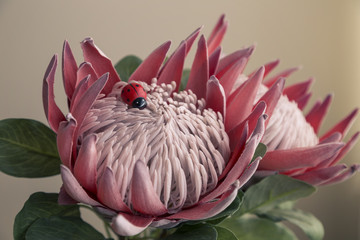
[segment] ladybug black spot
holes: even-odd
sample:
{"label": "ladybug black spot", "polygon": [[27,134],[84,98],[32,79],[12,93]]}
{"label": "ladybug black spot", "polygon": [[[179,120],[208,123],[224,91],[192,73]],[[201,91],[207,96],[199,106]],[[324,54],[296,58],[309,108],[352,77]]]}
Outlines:
{"label": "ladybug black spot", "polygon": [[134,86],[139,87],[139,85],[137,84]]}
{"label": "ladybug black spot", "polygon": [[130,102],[130,99],[127,99],[127,102]]}
{"label": "ladybug black spot", "polygon": [[127,92],[130,92],[132,90],[128,89],[127,88]]}

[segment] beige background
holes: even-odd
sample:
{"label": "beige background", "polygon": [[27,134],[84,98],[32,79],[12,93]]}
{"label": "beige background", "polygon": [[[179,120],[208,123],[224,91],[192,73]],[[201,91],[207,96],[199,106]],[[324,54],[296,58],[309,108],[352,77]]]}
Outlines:
{"label": "beige background", "polygon": [[[282,60],[279,70],[294,66],[302,65],[303,69],[287,81],[294,83],[315,75],[317,80],[313,87],[314,96],[312,100],[323,97],[330,92],[335,93],[335,100],[322,132],[360,104],[360,97],[358,93],[360,86],[360,4],[358,0],[328,1],[330,0],[306,1],[274,0],[194,1],[185,0],[177,1],[154,0],[148,1],[135,0],[131,1],[98,1],[20,1],[0,0],[0,119],[16,117],[36,119],[45,122],[41,99],[42,76],[53,53],[61,53],[63,40],[68,39],[80,64],[81,54],[78,44],[84,37],[92,36],[103,51],[115,62],[126,54],[133,53],[143,58],[158,45],[169,39],[173,40],[173,49],[185,37],[200,25],[205,25],[203,32],[207,36],[220,14],[226,13],[231,25],[223,44],[225,52],[231,52],[245,46],[256,43],[257,48],[247,69],[247,73],[266,62],[278,58]],[[347,182],[333,186],[323,187],[313,196],[304,200],[299,204],[303,209],[311,211],[323,221],[326,231],[326,239],[360,239],[360,206],[360,174]],[[12,225],[15,216],[31,193],[36,191],[57,192],[61,183],[58,176],[39,180],[17,179],[0,173],[0,239],[12,239]],[[61,108],[65,110],[65,100],[62,88],[60,69],[58,69],[56,89],[56,98]],[[359,162],[360,143],[345,159],[345,163]],[[359,119],[352,129],[351,133],[360,128]]]}

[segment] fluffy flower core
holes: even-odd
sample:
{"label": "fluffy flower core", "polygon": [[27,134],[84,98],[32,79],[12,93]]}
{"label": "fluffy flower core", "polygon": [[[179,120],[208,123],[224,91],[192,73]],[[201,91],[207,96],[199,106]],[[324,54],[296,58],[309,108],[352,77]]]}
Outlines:
{"label": "fluffy flower core", "polygon": [[218,182],[218,177],[223,171],[230,156],[229,139],[224,127],[222,115],[210,109],[205,109],[205,99],[197,99],[196,95],[189,90],[177,93],[173,92],[176,88],[176,83],[157,85],[157,79],[153,78],[152,84],[140,83],[147,93],[147,108],[143,109],[132,108],[122,101],[120,96],[122,89],[127,83],[121,82],[115,84],[110,94],[97,99],[86,116],[80,131],[80,140],[79,144],[94,135],[97,137],[96,146],[98,154],[97,175],[98,182],[107,167],[111,168],[115,177],[116,184],[126,205],[132,209],[131,198],[129,193],[135,165],[138,160],[142,161],[149,170],[149,176],[155,191],[170,214],[176,212],[182,208],[197,203],[200,197],[214,189]]}
{"label": "fluffy flower core", "polygon": [[[277,107],[275,108],[269,121],[262,141],[267,147],[269,151],[280,150],[313,146],[318,144],[319,140],[313,128],[306,120],[302,112],[298,107],[297,103],[293,101],[290,101],[286,95],[281,95],[277,104]],[[269,89],[262,85],[259,89],[257,98],[259,99]]]}

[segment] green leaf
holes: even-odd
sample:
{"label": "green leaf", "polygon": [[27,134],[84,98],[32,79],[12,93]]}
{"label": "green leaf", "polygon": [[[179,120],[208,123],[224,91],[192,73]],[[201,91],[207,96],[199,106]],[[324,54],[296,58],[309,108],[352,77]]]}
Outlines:
{"label": "green leaf", "polygon": [[304,231],[304,233],[308,236],[310,240],[322,240],[324,236],[324,229],[322,224],[315,216],[310,213],[302,211],[298,209],[274,209],[267,212],[266,215],[280,219],[288,221],[293,224],[297,226]]}
{"label": "green leaf", "polygon": [[185,89],[189,78],[190,73],[190,69],[184,69],[182,75],[181,81],[180,84],[179,91],[181,91]]}
{"label": "green leaf", "polygon": [[121,59],[115,66],[115,68],[121,79],[123,81],[127,82],[132,73],[133,73],[142,62],[142,60],[136,56],[132,55],[128,55]]}
{"label": "green leaf", "polygon": [[213,228],[215,228],[218,234],[218,236],[217,240],[238,240],[238,239],[233,232],[232,233],[229,229],[222,227],[216,226]]}
{"label": "green leaf", "polygon": [[7,174],[18,177],[29,177],[27,178],[44,177],[59,174],[61,162],[57,151],[56,136],[52,130],[38,121],[26,119],[6,119],[0,121],[0,170]]}
{"label": "green leaf", "polygon": [[232,218],[228,219],[221,223],[221,227],[225,227],[235,234],[236,237],[240,240],[265,240],[263,239],[270,240],[294,240],[298,238],[294,235],[291,231],[281,224],[273,222],[269,220],[265,219],[244,216],[240,218]]}
{"label": "green leaf", "polygon": [[274,175],[267,177],[260,182],[256,184],[251,186],[245,193],[244,200],[238,212],[234,213],[237,217],[245,213],[262,213],[267,211],[273,208],[277,205],[284,202],[291,201],[307,196],[313,193],[316,189],[311,185],[284,175]]}
{"label": "green leaf", "polygon": [[264,157],[265,153],[266,155],[267,148],[265,144],[261,143],[259,143],[255,151],[254,155],[252,159],[252,161],[256,160],[257,157]]}
{"label": "green leaf", "polygon": [[26,234],[26,240],[83,240],[104,240],[105,238],[101,233],[96,230],[90,225],[79,218],[66,216],[52,216],[47,218],[40,218],[30,226]]}
{"label": "green leaf", "polygon": [[33,194],[32,194],[26,202],[21,210],[17,215],[15,219],[13,231],[14,239],[17,240],[24,240],[26,232],[33,223],[40,218],[44,218],[49,217],[54,215],[61,216],[67,216],[80,217],[79,207],[76,205],[58,205],[58,194],[54,193],[48,193],[38,192]]}
{"label": "green leaf", "polygon": [[178,229],[175,233],[166,237],[165,240],[185,240],[183,239],[190,240],[216,240],[217,238],[217,232],[215,228],[209,225],[205,224],[199,224],[197,225],[184,225]]}

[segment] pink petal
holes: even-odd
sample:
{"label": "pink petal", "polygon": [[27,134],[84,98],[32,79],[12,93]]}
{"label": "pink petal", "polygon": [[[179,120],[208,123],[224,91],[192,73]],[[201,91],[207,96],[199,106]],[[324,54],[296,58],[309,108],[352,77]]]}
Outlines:
{"label": "pink petal", "polygon": [[238,179],[240,178],[244,171],[246,169],[252,158],[256,148],[261,139],[262,135],[258,134],[251,138],[245,147],[243,152],[229,172],[225,177],[221,183],[212,191],[203,197],[200,201],[201,202],[207,202],[211,200],[224,193],[230,186],[232,184]]}
{"label": "pink petal", "polygon": [[107,73],[108,73],[109,79],[106,84],[102,91],[103,93],[107,94],[111,92],[113,85],[117,82],[121,81],[121,80],[112,64],[111,60],[107,57],[105,55],[94,43],[93,39],[89,38],[84,39],[81,44],[85,61],[91,63],[97,75],[97,76],[101,76]]}
{"label": "pink petal", "polygon": [[338,163],[354,146],[357,141],[358,141],[360,134],[360,132],[356,132],[358,133],[355,133],[342,149],[340,151],[336,158],[331,163],[330,165],[334,165]]}
{"label": "pink petal", "polygon": [[293,178],[304,181],[310,184],[314,185],[318,185],[329,180],[338,175],[346,169],[346,165],[342,164],[342,165],[331,166],[331,167],[319,169],[307,172],[303,174],[295,176],[292,176]]}
{"label": "pink petal", "polygon": [[[78,126],[82,126],[81,125],[87,113],[88,112],[100,93],[105,85],[108,79],[109,74],[107,73],[102,76],[92,85],[88,88],[79,101],[77,101],[75,105],[72,107],[72,111],[73,115],[77,122]],[[80,128],[77,128],[74,133],[73,140],[75,142],[77,141],[78,135]],[[74,157],[76,157],[76,153],[75,144],[73,147],[73,151]]]}
{"label": "pink petal", "polygon": [[130,194],[131,200],[134,210],[146,215],[157,216],[167,213],[167,210],[156,193],[151,181],[148,169],[143,162],[139,160],[136,163],[134,168],[133,177],[131,183]]}
{"label": "pink petal", "polygon": [[335,132],[340,132],[342,135],[344,137],[354,121],[358,113],[358,109],[356,109],[351,112],[351,113],[338,123],[326,133],[319,139],[321,140],[328,137],[330,135]]}
{"label": "pink petal", "polygon": [[76,74],[78,67],[68,42],[65,39],[63,47],[62,64],[63,82],[66,94],[69,100],[71,98],[76,85]]}
{"label": "pink petal", "polygon": [[271,71],[277,67],[280,62],[280,60],[278,59],[273,61],[272,61],[264,65],[265,69],[264,76],[265,78]]}
{"label": "pink petal", "polygon": [[71,198],[67,193],[63,186],[60,189],[60,190],[58,198],[58,204],[61,205],[70,205],[77,204],[78,202]]}
{"label": "pink petal", "polygon": [[342,137],[342,135],[338,132],[336,132],[334,133],[327,138],[322,140],[319,144],[329,143],[333,142],[337,142],[341,141]]}
{"label": "pink petal", "polygon": [[348,168],[340,174],[334,177],[327,181],[323,182],[320,184],[318,185],[328,185],[342,182],[348,179],[352,176],[357,172],[360,170],[360,166],[359,164],[355,164]]}
{"label": "pink petal", "polygon": [[250,163],[248,167],[246,168],[242,174],[239,179],[239,184],[240,182],[239,188],[240,188],[246,183],[249,181],[256,171],[258,167],[260,160],[261,162],[261,157],[257,157],[254,161]]}
{"label": "pink petal", "polygon": [[303,110],[306,106],[310,99],[312,95],[312,93],[307,93],[309,94],[304,95],[296,100],[297,104],[298,104],[298,108],[301,110]]}
{"label": "pink petal", "polygon": [[97,76],[97,75],[91,64],[87,62],[83,62],[79,67],[79,68],[77,72],[77,81],[76,86],[78,85],[79,81],[83,79],[88,76],[89,76],[89,86],[90,86],[97,80],[99,76]]}
{"label": "pink petal", "polygon": [[200,32],[202,28],[203,27],[200,27],[197,29],[192,33],[185,39],[186,45],[186,55],[188,54],[195,40]]}
{"label": "pink petal", "polygon": [[224,26],[225,22],[225,14],[222,14],[219,18],[217,22],[211,32],[209,37],[208,38],[208,42],[214,41],[214,40],[218,34],[219,30]]}
{"label": "pink petal", "polygon": [[142,81],[148,84],[151,84],[151,79],[157,77],[159,70],[165,59],[167,51],[169,50],[171,43],[171,41],[167,41],[152,52],[139,66],[132,74],[129,79],[129,80],[133,80]]}
{"label": "pink petal", "polygon": [[54,55],[50,62],[48,67],[45,73],[43,81],[43,87],[42,91],[43,103],[44,111],[50,126],[53,130],[53,131],[57,133],[60,122],[65,120],[65,118],[63,114],[55,102],[54,89],[54,84],[55,74],[57,63],[57,55]]}
{"label": "pink petal", "polygon": [[223,88],[215,76],[211,76],[207,83],[206,94],[206,108],[210,108],[214,110],[216,112],[220,112],[225,119],[226,115],[226,101],[225,94]]}
{"label": "pink petal", "polygon": [[85,92],[86,92],[89,87],[89,83],[90,75],[87,75],[78,83],[76,88],[73,94],[70,104],[70,112],[72,112],[74,107],[75,106],[77,105],[79,101],[82,97]]}
{"label": "pink petal", "polygon": [[313,128],[315,133],[318,133],[320,127],[327,113],[331,103],[332,99],[332,95],[330,93],[321,104],[315,108],[312,109],[306,116],[306,120]]}
{"label": "pink petal", "polygon": [[93,193],[96,193],[97,185],[96,187],[97,168],[98,156],[96,146],[96,139],[97,139],[96,135],[90,135],[86,137],[81,145],[74,167],[74,174],[79,183],[87,190]]}
{"label": "pink petal", "polygon": [[[246,140],[248,136],[249,127],[248,126],[248,121],[244,121],[244,123],[242,124],[240,124],[231,130],[228,134],[230,141],[230,149],[233,153],[233,151],[240,143],[245,143]],[[243,130],[247,129],[246,130],[246,131]]]}
{"label": "pink petal", "polygon": [[275,84],[273,84],[271,88],[259,99],[258,103],[262,101],[266,103],[266,112],[265,112],[268,116],[270,118],[278,102],[278,101],[282,95],[282,91],[284,87],[285,83],[285,79],[284,78],[280,78]]}
{"label": "pink petal", "polygon": [[300,168],[309,167],[313,167],[317,165],[323,161],[336,155],[338,152],[344,145],[343,143],[329,143],[325,144],[322,144],[310,147],[299,148],[283,150],[268,151],[260,163],[259,170],[275,170],[282,171]]}
{"label": "pink petal", "polygon": [[225,16],[226,15],[222,15],[218,21],[215,27],[212,31],[209,38],[208,37],[209,54],[212,54],[217,47],[220,46],[220,45],[225,34],[228,26],[228,22],[224,20]]}
{"label": "pink petal", "polygon": [[86,114],[89,110],[105,85],[108,80],[109,74],[107,73],[102,76],[92,85],[91,85],[76,103],[72,108],[73,109],[72,113],[74,117],[77,121],[78,125],[81,126],[83,120]]}
{"label": "pink petal", "polygon": [[160,75],[158,79],[158,83],[159,85],[163,83],[168,84],[169,84],[173,81],[175,81],[176,85],[175,93],[176,92],[178,91],[181,80],[182,73],[185,59],[186,55],[186,44],[184,41],[169,59],[161,71]]}
{"label": "pink petal", "polygon": [[[169,60],[173,58],[176,53],[178,52],[179,48],[181,48],[184,43],[185,45],[185,58],[189,52],[191,48],[193,43],[197,37],[202,28],[203,27],[200,27],[197,29],[192,33],[183,41],[181,43],[177,50],[171,55],[160,70],[159,74],[157,75],[159,76],[161,75],[163,71],[166,67],[169,62]],[[176,91],[178,91],[177,89]]]}
{"label": "pink petal", "polygon": [[220,59],[216,73],[216,75],[218,78],[224,74],[234,63],[239,61],[242,58],[248,59],[252,53],[255,47],[253,46],[251,46],[251,47],[239,50],[233,53],[228,55],[221,59]]}
{"label": "pink petal", "polygon": [[63,183],[64,188],[69,195],[70,197],[79,202],[87,204],[93,206],[102,206],[102,205],[90,197],[82,187],[71,172],[66,166],[62,165],[60,166],[61,170],[61,176]]}
{"label": "pink petal", "polygon": [[229,97],[230,93],[233,88],[234,84],[240,75],[241,74],[242,74],[245,67],[247,63],[248,58],[241,58],[236,62],[229,68],[227,70],[224,74],[218,74],[217,77],[219,77],[219,80],[221,84],[224,88],[225,94],[227,98]]}
{"label": "pink petal", "polygon": [[221,47],[219,47],[210,55],[209,53],[209,76],[210,76],[214,75],[217,70],[218,65],[221,53]]}
{"label": "pink petal", "polygon": [[198,45],[197,51],[192,65],[186,89],[189,89],[196,94],[198,98],[205,98],[206,96],[206,89],[207,83],[209,79],[209,63],[208,58],[206,41],[204,36],[202,35],[199,40]]}
{"label": "pink petal", "polygon": [[72,153],[73,142],[72,141],[77,124],[75,119],[70,116],[69,119],[70,120],[61,122],[58,130],[57,139],[57,145],[59,153],[60,158],[63,164],[70,169],[72,169],[72,165],[71,161]]}
{"label": "pink petal", "polygon": [[153,219],[154,218],[149,218],[145,217],[132,215],[124,213],[120,213],[115,217],[114,217],[111,224],[112,228],[115,232],[121,236],[133,236],[138,234],[144,230],[152,223]]}
{"label": "pink petal", "polygon": [[237,146],[239,142],[239,134],[241,134],[240,129],[243,129],[245,122],[248,126],[248,132],[253,132],[255,128],[258,123],[258,118],[265,113],[266,106],[265,102],[261,102],[256,105],[254,109],[244,121],[231,130],[228,134],[230,141],[230,149],[233,150],[233,148]]}
{"label": "pink petal", "polygon": [[232,101],[228,103],[226,111],[227,112],[227,116],[225,120],[225,128],[229,131],[243,121],[250,114],[253,107],[253,103],[259,86],[263,78],[264,71],[264,67],[261,67],[253,77],[246,81],[242,87],[240,87]]}
{"label": "pink petal", "polygon": [[246,140],[248,139],[249,131],[248,122],[246,121],[245,120],[244,124],[240,124],[231,131],[228,135],[230,139],[230,148],[232,153],[230,159],[227,164],[225,168],[219,177],[219,181],[226,177],[229,171],[233,168],[245,146]]}
{"label": "pink petal", "polygon": [[115,211],[127,212],[131,213],[131,210],[126,206],[120,193],[119,187],[117,185],[114,176],[113,171],[108,167],[107,166],[103,174],[99,180],[98,187],[98,191],[97,196],[100,201],[105,205],[112,209],[117,210]]}
{"label": "pink petal", "polygon": [[232,202],[235,198],[237,195],[238,186],[238,182],[236,182],[236,183],[228,187],[228,189],[222,194],[221,198],[216,201],[202,202],[199,204],[191,208],[183,210],[168,217],[165,218],[169,219],[178,219],[197,220],[204,219],[212,217],[226,209]]}
{"label": "pink petal", "polygon": [[265,80],[263,84],[268,87],[270,87],[280,78],[286,78],[292,74],[293,73],[300,69],[300,67],[293,67],[295,68],[291,68],[284,71],[276,75],[275,76]]}
{"label": "pink petal", "polygon": [[293,100],[297,102],[298,99],[307,94],[310,88],[310,87],[314,80],[315,79],[311,78],[306,81],[295,84],[292,85],[285,88],[284,91],[284,95],[286,95],[290,101]]}

